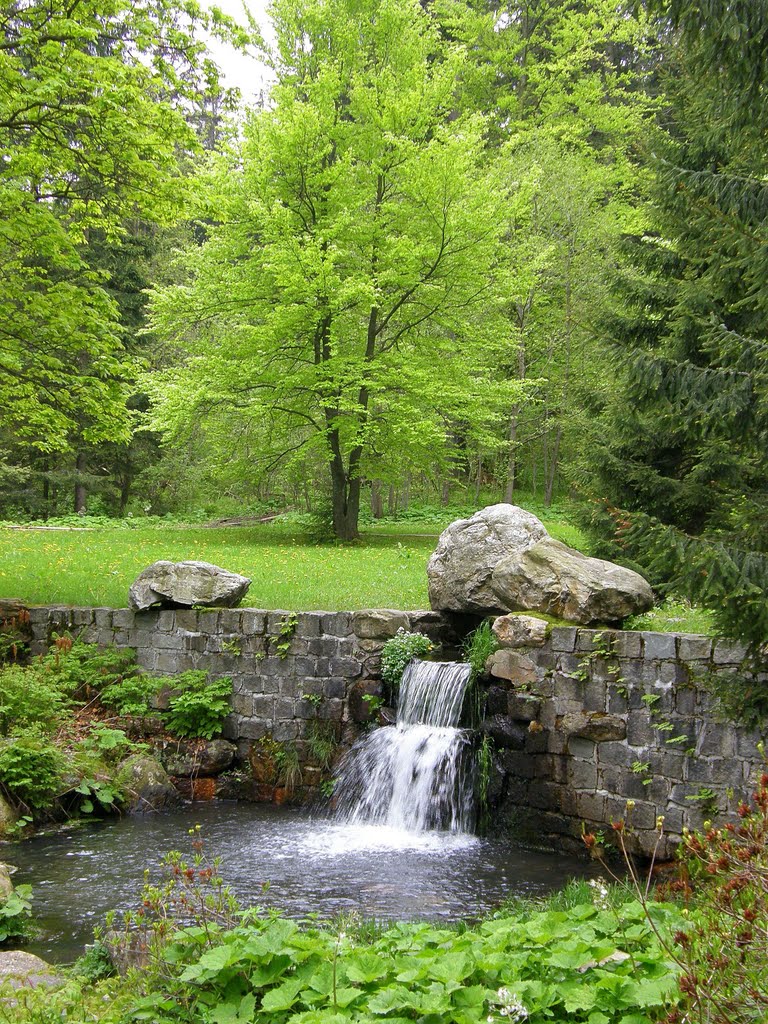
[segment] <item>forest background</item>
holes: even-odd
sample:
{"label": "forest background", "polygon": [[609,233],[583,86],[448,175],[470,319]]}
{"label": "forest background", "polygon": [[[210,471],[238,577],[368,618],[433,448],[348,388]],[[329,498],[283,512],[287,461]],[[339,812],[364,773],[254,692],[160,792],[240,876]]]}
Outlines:
{"label": "forest background", "polygon": [[[291,510],[312,514],[339,541],[355,540],[362,519],[402,515],[409,507],[533,499],[545,507],[565,498],[592,533],[594,551],[640,568],[653,582],[713,608],[721,629],[759,645],[768,640],[766,456],[766,212],[766,0],[702,1],[533,0],[497,6],[464,0],[274,0],[270,46],[245,12],[242,25],[191,0],[10,0],[0,18],[0,517],[21,521],[77,512],[118,517],[264,515]],[[265,61],[274,83],[269,93],[247,103],[224,86],[203,41],[212,35]]]}

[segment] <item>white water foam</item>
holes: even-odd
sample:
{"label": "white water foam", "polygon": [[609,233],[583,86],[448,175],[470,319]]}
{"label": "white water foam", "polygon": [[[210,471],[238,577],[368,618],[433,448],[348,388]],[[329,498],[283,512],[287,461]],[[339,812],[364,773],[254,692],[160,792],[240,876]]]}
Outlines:
{"label": "white water foam", "polygon": [[472,789],[467,768],[471,745],[466,731],[457,727],[470,670],[467,664],[412,661],[406,670],[401,685],[396,725],[375,730],[356,743],[340,768],[335,792],[338,817],[351,826],[377,825],[387,827],[392,835],[408,836],[434,829],[455,833],[467,833],[472,819]]}

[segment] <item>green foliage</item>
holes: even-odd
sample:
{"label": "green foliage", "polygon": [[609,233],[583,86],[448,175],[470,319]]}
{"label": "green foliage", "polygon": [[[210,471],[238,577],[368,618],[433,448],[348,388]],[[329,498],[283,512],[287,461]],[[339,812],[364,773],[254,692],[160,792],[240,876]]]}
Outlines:
{"label": "green foliage", "polygon": [[427,636],[418,632],[409,632],[400,626],[395,636],[384,642],[381,654],[381,672],[382,680],[392,694],[397,694],[404,671],[408,664],[413,658],[429,654],[434,646]]}
{"label": "green foliage", "polygon": [[[345,1022],[378,1016],[402,1021],[426,1017],[434,1024],[475,1024],[489,1015],[521,1020],[523,1015],[533,1024],[583,1021],[644,1024],[660,1014],[676,984],[674,974],[640,903],[627,902],[620,915],[584,903],[568,912],[547,911],[532,914],[525,920],[504,915],[459,932],[423,924],[398,924],[360,945],[344,930],[301,928],[295,922],[272,916],[256,918],[223,933],[197,927],[177,932],[161,959],[166,981],[135,1002],[132,1020],[192,1021],[204,1006],[216,1006],[216,1020],[258,1019],[283,1022],[287,1013],[303,1021]],[[683,919],[671,906],[653,907],[653,924],[664,935]],[[510,1013],[516,1005],[520,1016]]]}
{"label": "green foliage", "polygon": [[729,822],[721,827],[708,827],[706,833],[686,833],[680,853],[679,879],[670,885],[673,890],[684,895],[693,909],[689,925],[676,933],[671,949],[678,964],[682,1002],[677,1020],[711,1024],[761,1024],[766,1018],[768,999],[763,981],[768,971],[768,774],[761,774],[751,803],[740,802],[737,822]]}
{"label": "green foliage", "polygon": [[277,782],[284,787],[290,794],[302,783],[302,774],[299,755],[296,746],[291,743],[276,744],[274,759],[277,770]]}
{"label": "green foliage", "polygon": [[164,684],[172,686],[174,692],[169,701],[169,708],[163,715],[164,722],[174,735],[211,738],[221,731],[224,719],[230,711],[229,699],[232,692],[232,681],[230,677],[224,677],[208,682],[208,673],[200,671],[190,671],[163,680]]}
{"label": "green foliage", "polygon": [[464,658],[471,666],[473,680],[485,674],[485,666],[488,659],[498,648],[498,641],[492,629],[491,621],[484,621],[480,626],[469,634],[462,646],[462,651]]}
{"label": "green foliage", "polygon": [[309,723],[306,738],[307,746],[311,755],[321,768],[326,771],[330,769],[338,749],[338,743],[332,722],[320,722],[315,720]]}
{"label": "green foliage", "polygon": [[202,48],[195,36],[197,24],[224,26],[222,15],[203,19],[195,3],[148,0],[137,2],[94,0],[74,13],[67,3],[12,0],[3,7],[3,47],[0,65],[0,147],[5,159],[0,174],[0,219],[7,227],[0,240],[0,257],[4,270],[0,290],[0,425],[15,430],[16,438],[45,452],[63,451],[76,441],[128,440],[131,420],[126,404],[137,365],[123,349],[118,309],[105,269],[93,265],[92,247],[98,240],[113,246],[124,233],[126,219],[143,217],[156,225],[169,219],[180,207],[179,160],[195,148],[195,134],[185,121],[184,103],[216,79],[214,68],[201,60]]}
{"label": "green foliage", "polygon": [[694,634],[712,635],[715,631],[714,617],[712,612],[704,608],[694,606],[687,600],[674,597],[667,597],[664,602],[645,613],[627,618],[622,625],[624,629],[631,630],[663,632],[676,632]]}
{"label": "green foliage", "polygon": [[764,596],[768,583],[768,464],[765,441],[768,419],[766,227],[768,223],[766,106],[750,100],[764,87],[765,68],[754,65],[753,51],[768,34],[768,9],[764,3],[730,5],[715,0],[699,5],[673,4],[679,32],[670,27],[666,5],[654,4],[660,33],[666,42],[666,109],[663,127],[653,132],[647,164],[652,176],[653,226],[630,234],[613,312],[603,330],[612,339],[611,360],[620,367],[619,386],[596,425],[600,443],[587,449],[589,467],[582,480],[592,498],[594,527],[619,551],[642,566],[654,584],[710,609],[719,632],[745,639],[757,653],[768,638],[768,612]]}
{"label": "green foliage", "polygon": [[32,808],[44,807],[61,788],[66,764],[65,755],[56,745],[38,731],[29,730],[0,741],[0,783],[13,798]]}
{"label": "green foliage", "polygon": [[76,960],[72,967],[72,972],[77,978],[90,985],[115,975],[116,971],[108,946],[98,938],[94,943],[86,948],[86,952]]}
{"label": "green foliage", "polygon": [[107,685],[101,690],[100,699],[105,706],[114,709],[119,715],[134,716],[143,716],[152,713],[154,700],[159,692],[168,682],[166,678],[137,674]]}
{"label": "green foliage", "polygon": [[30,925],[32,913],[32,887],[28,885],[20,885],[13,888],[8,896],[4,898],[0,897],[0,946],[12,941],[15,945],[21,939],[27,937],[30,931]]}
{"label": "green foliage", "polygon": [[488,798],[490,782],[493,770],[493,763],[494,745],[493,741],[488,735],[484,734],[476,751],[476,786],[479,826],[481,833],[486,830],[489,818],[489,803]]}
{"label": "green foliage", "polygon": [[[415,0],[300,0],[277,0],[271,12],[277,40],[272,59],[276,77],[271,102],[244,124],[242,143],[200,180],[201,207],[211,222],[205,243],[185,254],[186,283],[156,293],[154,327],[161,337],[185,346],[186,364],[147,384],[157,407],[152,424],[170,437],[187,438],[192,427],[206,432],[218,463],[229,464],[229,474],[269,479],[278,469],[298,485],[323,475],[331,497],[334,532],[341,541],[357,538],[362,480],[398,478],[407,470],[431,472],[461,448],[449,426],[459,419],[472,425],[473,434],[499,445],[492,428],[499,411],[525,387],[496,377],[488,353],[507,338],[495,285],[509,184],[486,153],[484,118],[458,110],[456,94],[468,61],[461,45],[443,46],[437,22]],[[234,429],[246,431],[256,442],[241,461],[228,442]]]}
{"label": "green foliage", "polygon": [[285,617],[280,623],[277,634],[274,638],[275,648],[276,652],[281,660],[286,658],[289,654],[292,639],[298,624],[298,618],[293,612]]}

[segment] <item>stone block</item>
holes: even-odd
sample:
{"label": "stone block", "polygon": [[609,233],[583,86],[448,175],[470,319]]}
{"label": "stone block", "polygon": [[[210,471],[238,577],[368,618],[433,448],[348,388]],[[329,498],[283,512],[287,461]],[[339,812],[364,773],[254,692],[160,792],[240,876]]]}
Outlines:
{"label": "stone block", "polygon": [[697,757],[691,759],[688,765],[687,780],[690,784],[696,784],[707,787],[731,787],[736,791],[742,784],[742,775],[740,763],[731,758],[714,757],[710,758],[703,758]]}
{"label": "stone block", "polygon": [[605,682],[599,681],[594,679],[587,682],[584,689],[584,696],[583,701],[585,711],[600,712],[605,712],[608,704],[608,687]]}
{"label": "stone block", "polygon": [[501,647],[506,648],[541,648],[546,643],[549,627],[546,621],[533,615],[519,614],[507,614],[496,618],[493,623],[492,629]]}
{"label": "stone block", "polygon": [[201,634],[187,634],[183,639],[183,650],[189,652],[196,652],[201,653],[205,651],[207,646],[207,638]]}
{"label": "stone block", "polygon": [[344,710],[344,705],[343,700],[334,698],[326,698],[318,708],[317,718],[326,721],[338,721],[342,719]]}
{"label": "stone block", "polygon": [[536,759],[520,751],[508,749],[501,749],[497,755],[498,764],[502,771],[516,778],[526,780],[534,778],[536,774]]}
{"label": "stone block", "polygon": [[155,655],[153,669],[162,674],[176,674],[184,670],[179,667],[181,660],[181,656],[178,652],[171,650],[158,650]]}
{"label": "stone block", "polygon": [[275,720],[291,720],[294,716],[296,700],[288,698],[281,694],[278,698],[274,700],[274,716]]}
{"label": "stone block", "polygon": [[508,694],[506,690],[497,686],[490,686],[486,693],[486,699],[485,710],[487,715],[503,715],[507,713],[508,703]]}
{"label": "stone block", "polygon": [[320,637],[322,631],[321,627],[322,623],[322,614],[318,612],[305,612],[299,614],[295,634],[298,637],[305,639],[314,639]]}
{"label": "stone block", "polygon": [[641,657],[642,651],[642,643],[641,634],[629,631],[616,631],[612,634],[613,638],[612,650],[616,657],[620,659],[636,659]]}
{"label": "stone block", "polygon": [[622,718],[602,712],[586,712],[582,711],[574,714],[565,714],[558,724],[560,731],[569,737],[574,737],[589,740],[599,744],[606,741],[615,741],[624,739],[628,733],[626,723]]}
{"label": "stone block", "polygon": [[[339,654],[339,638],[323,636],[323,637],[308,640],[308,655],[316,657],[320,656],[328,659]],[[377,649],[381,646],[377,644]]]}
{"label": "stone block", "polygon": [[581,654],[591,654],[595,652],[595,647],[600,645],[604,631],[591,629],[579,628],[577,632],[575,651]]}
{"label": "stone block", "polygon": [[743,731],[739,730],[736,736],[736,751],[738,756],[758,764],[763,764],[763,755],[757,748],[763,738],[758,730],[753,730]]}
{"label": "stone block", "polygon": [[341,676],[349,678],[356,678],[362,673],[362,665],[360,661],[351,657],[337,657],[331,659],[329,667],[329,674],[335,676]]}
{"label": "stone block", "polygon": [[610,714],[626,715],[629,707],[627,692],[623,687],[620,689],[614,686],[610,686],[607,695],[607,709]]}
{"label": "stone block", "polygon": [[547,811],[561,811],[570,800],[570,796],[562,785],[540,779],[533,779],[528,787],[527,800],[530,807],[538,808]]}
{"label": "stone block", "polygon": [[196,612],[197,620],[196,630],[208,635],[213,635],[220,631],[220,611],[212,609],[210,610],[200,610]]}
{"label": "stone block", "polygon": [[553,678],[555,699],[559,699],[570,700],[582,703],[585,684],[582,680],[573,678],[572,676],[564,674],[560,672],[556,672]]}
{"label": "stone block", "polygon": [[528,730],[521,723],[512,721],[504,714],[486,716],[481,726],[481,731],[487,735],[493,740],[497,747],[502,749],[521,750],[525,748],[528,735]]}
{"label": "stone block", "polygon": [[347,690],[347,686],[350,681],[337,677],[329,677],[324,680],[323,685],[323,692],[326,697],[340,699],[345,697]]}
{"label": "stone block", "polygon": [[323,634],[338,637],[342,637],[349,636],[352,632],[352,615],[348,612],[335,612],[331,613],[322,614],[321,623],[321,630]]}
{"label": "stone block", "polygon": [[674,751],[670,749],[650,750],[644,758],[649,762],[652,773],[668,780],[673,783],[680,783],[687,777],[688,759],[682,751]]}
{"label": "stone block", "polygon": [[240,721],[238,728],[238,739],[244,739],[257,740],[262,738],[271,731],[271,723],[264,720],[254,719]]}
{"label": "stone block", "polygon": [[194,632],[198,631],[198,611],[190,609],[177,609],[175,615],[175,624],[176,628]]}
{"label": "stone block", "polygon": [[112,624],[115,629],[131,629],[135,624],[135,612],[130,609],[119,608],[114,610]]}
{"label": "stone block", "polygon": [[642,640],[645,659],[650,661],[673,660],[677,657],[676,642],[676,636],[672,634],[655,632],[640,632],[640,636]]}
{"label": "stone block", "polygon": [[[123,648],[135,646],[136,645],[132,642],[133,638],[132,631],[122,629],[120,630],[113,631],[112,640],[111,642],[116,646]],[[99,635],[100,631],[96,631],[96,635]]]}
{"label": "stone block", "polygon": [[627,717],[627,729],[626,738],[630,746],[637,747],[650,747],[656,740],[656,736],[651,724],[647,711],[630,711]]}
{"label": "stone block", "polygon": [[570,761],[570,769],[568,775],[568,782],[571,787],[576,790],[590,790],[594,791],[597,787],[597,767],[594,761],[572,758]]}
{"label": "stone block", "polygon": [[509,717],[514,720],[526,722],[530,722],[538,719],[542,708],[542,700],[536,697],[514,692],[500,691],[505,694],[507,704],[506,708],[506,712]]}
{"label": "stone block", "polygon": [[291,673],[284,673],[276,677],[278,693],[283,697],[292,700],[300,699],[303,692],[310,692],[305,685],[305,680],[298,678]]}
{"label": "stone block", "polygon": [[575,793],[575,800],[571,805],[572,810],[575,811],[575,815],[590,823],[607,824],[605,813],[607,794],[597,791],[592,793],[583,791]]}
{"label": "stone block", "polygon": [[707,660],[711,658],[712,654],[712,639],[707,636],[683,634],[678,636],[677,658],[684,662],[699,660]]}
{"label": "stone block", "polygon": [[[111,628],[113,616],[113,609],[104,607],[98,607],[94,609],[94,620],[96,625],[101,628]],[[45,609],[34,609],[30,610],[31,625],[35,625],[35,614],[45,612]]]}
{"label": "stone block", "polygon": [[696,745],[696,755],[704,757],[732,757],[736,752],[736,738],[734,726],[710,721],[704,721],[701,726]]}
{"label": "stone block", "polygon": [[675,710],[679,715],[688,716],[694,716],[696,709],[697,694],[695,690],[688,688],[675,690]]}
{"label": "stone block", "polygon": [[715,665],[740,665],[747,655],[747,649],[745,645],[736,641],[724,640],[717,640],[714,645],[712,659]]}
{"label": "stone block", "polygon": [[266,626],[266,613],[262,611],[249,609],[241,611],[241,625],[243,636],[258,636],[264,634]]}
{"label": "stone block", "polygon": [[615,766],[626,766],[633,760],[631,751],[625,742],[619,741],[609,741],[601,743],[597,749],[597,754],[598,760],[601,765]]}
{"label": "stone block", "polygon": [[490,656],[486,663],[486,672],[495,678],[504,679],[519,685],[529,685],[535,681],[537,677],[536,666],[530,658],[519,652],[508,649],[500,649]]}
{"label": "stone block", "polygon": [[271,722],[274,718],[274,711],[276,700],[272,695],[256,694],[253,698],[253,713],[255,717],[263,720],[267,720]]}
{"label": "stone block", "polygon": [[574,736],[568,738],[568,751],[574,757],[586,760],[595,760],[595,755],[596,745],[592,740]]}
{"label": "stone block", "polygon": [[361,639],[378,639],[385,640],[395,636],[399,628],[409,632],[410,622],[407,614],[398,610],[388,609],[368,609],[354,613],[352,619],[352,632]]}
{"label": "stone block", "polygon": [[163,609],[157,612],[156,628],[158,632],[169,633],[175,629],[175,615],[173,610],[169,609]]}
{"label": "stone block", "polygon": [[576,627],[553,627],[550,632],[549,640],[552,651],[570,653],[576,651],[576,641],[578,631]]}

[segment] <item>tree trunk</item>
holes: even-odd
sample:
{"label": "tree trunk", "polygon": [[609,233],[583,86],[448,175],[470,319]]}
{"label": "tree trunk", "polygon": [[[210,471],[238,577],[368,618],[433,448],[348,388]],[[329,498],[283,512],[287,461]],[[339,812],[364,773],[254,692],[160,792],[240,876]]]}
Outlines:
{"label": "tree trunk", "polygon": [[343,542],[358,539],[358,534],[361,480],[357,477],[350,479],[343,467],[339,467],[334,460],[331,464],[333,523],[335,537]]}
{"label": "tree trunk", "polygon": [[382,486],[380,480],[373,480],[371,484],[371,511],[374,519],[381,519],[384,515]]}
{"label": "tree trunk", "polygon": [[87,489],[81,475],[85,473],[86,469],[86,457],[84,453],[78,453],[76,460],[76,473],[74,495],[74,510],[76,514],[85,513],[87,500]]}
{"label": "tree trunk", "polygon": [[388,510],[388,514],[393,515],[397,510],[398,505],[397,498],[397,493],[394,486],[390,485],[388,493],[388,499],[387,504]]}

